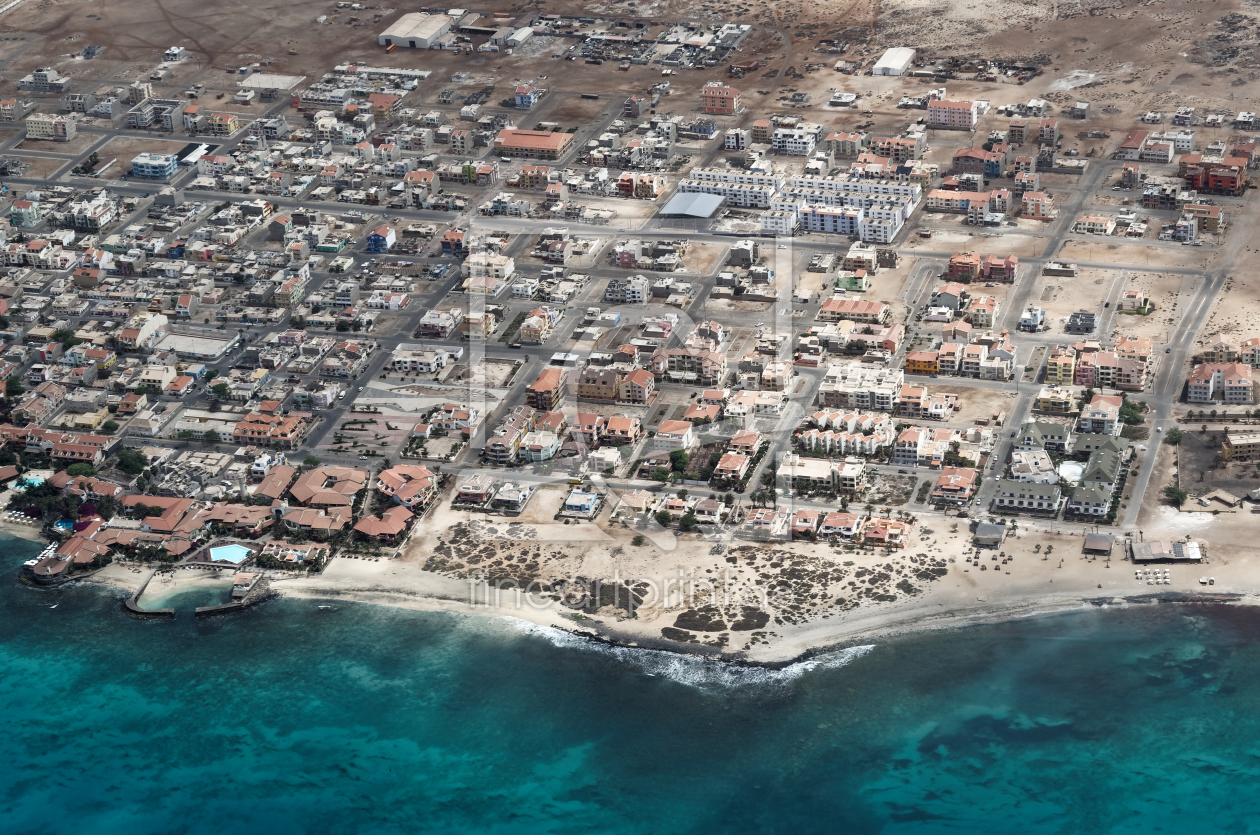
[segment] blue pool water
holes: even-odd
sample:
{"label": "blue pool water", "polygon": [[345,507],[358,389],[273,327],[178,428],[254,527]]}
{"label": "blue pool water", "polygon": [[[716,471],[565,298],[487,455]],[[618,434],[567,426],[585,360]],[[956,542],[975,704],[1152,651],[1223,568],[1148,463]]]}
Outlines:
{"label": "blue pool water", "polygon": [[[278,600],[220,619],[139,622],[121,614],[122,594],[86,584],[47,592],[9,583],[0,585],[0,714],[11,718],[0,740],[0,821],[5,832],[111,835],[349,833],[482,833],[486,835],[690,833],[956,835],[1135,835],[1257,832],[1254,784],[1260,772],[1260,612],[1249,608],[1161,605],[1074,613],[959,631],[882,640],[775,671],[735,667],[645,650],[612,648],[516,622],[325,601]],[[0,570],[13,571],[40,546],[4,539]]]}
{"label": "blue pool water", "polygon": [[75,524],[71,521],[66,519],[61,519],[52,526],[58,530],[65,531],[71,530]]}
{"label": "blue pool water", "polygon": [[211,548],[211,552],[212,559],[216,560],[227,561],[235,564],[239,564],[245,561],[252,553],[251,549],[235,544]]}
{"label": "blue pool water", "polygon": [[29,488],[40,486],[44,481],[43,477],[33,476],[26,476],[18,480],[20,484],[24,485],[24,487]]}

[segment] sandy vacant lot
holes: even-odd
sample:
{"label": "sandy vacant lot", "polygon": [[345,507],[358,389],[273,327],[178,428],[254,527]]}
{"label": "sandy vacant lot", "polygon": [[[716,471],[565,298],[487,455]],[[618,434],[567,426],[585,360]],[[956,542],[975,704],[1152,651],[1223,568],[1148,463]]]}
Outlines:
{"label": "sandy vacant lot", "polygon": [[15,146],[15,150],[21,151],[42,152],[76,155],[85,153],[90,147],[104,139],[99,133],[77,133],[73,138],[65,142],[31,139],[24,139]]}
{"label": "sandy vacant lot", "polygon": [[33,156],[24,154],[16,154],[22,161],[30,166],[23,172],[23,176],[34,178],[49,178],[59,169],[63,166],[72,165],[70,161],[63,159]]}
{"label": "sandy vacant lot", "polygon": [[1260,277],[1252,270],[1238,270],[1230,275],[1221,294],[1214,307],[1209,321],[1200,335],[1201,342],[1218,333],[1222,333],[1241,341],[1256,336],[1260,336]]}
{"label": "sandy vacant lot", "polygon": [[1062,331],[1070,314],[1080,310],[1102,312],[1105,300],[1119,271],[1081,268],[1076,277],[1052,276],[1042,276],[1030,297],[1030,303],[1042,307],[1046,312],[1053,331]]}
{"label": "sandy vacant lot", "polygon": [[900,298],[906,283],[919,259],[912,256],[903,256],[895,269],[881,269],[871,280],[871,289],[864,294],[855,294],[864,299],[882,300],[890,304],[898,314],[901,310],[900,305],[890,301]]}
{"label": "sandy vacant lot", "polygon": [[1066,261],[1108,262],[1120,265],[1130,265],[1157,270],[1162,267],[1179,268],[1210,269],[1216,252],[1205,248],[1174,246],[1148,246],[1136,241],[1120,243],[1099,235],[1096,239],[1065,241],[1057,256]]}
{"label": "sandy vacant lot", "polygon": [[949,419],[951,423],[973,424],[978,419],[987,419],[1001,411],[1009,411],[1015,400],[1015,392],[963,386],[937,385],[947,378],[940,378],[936,380],[929,380],[928,391],[932,393],[950,393],[958,396],[960,409]]}
{"label": "sandy vacant lot", "polygon": [[1139,290],[1154,302],[1155,310],[1149,315],[1117,315],[1114,325],[1116,332],[1153,339],[1159,344],[1168,339],[1183,316],[1186,305],[1193,295],[1194,289],[1202,279],[1198,277],[1178,274],[1134,272],[1124,288]]}

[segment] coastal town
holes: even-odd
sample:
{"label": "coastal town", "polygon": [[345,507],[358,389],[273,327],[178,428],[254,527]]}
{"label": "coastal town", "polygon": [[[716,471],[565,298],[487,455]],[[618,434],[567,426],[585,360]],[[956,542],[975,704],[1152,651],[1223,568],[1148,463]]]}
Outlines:
{"label": "coastal town", "polygon": [[[838,635],[898,606],[908,620],[991,600],[1244,593],[1250,515],[1260,509],[1260,281],[1253,274],[1260,102],[1182,82],[1148,95],[1076,76],[1070,54],[960,55],[918,40],[889,44],[838,36],[803,41],[754,20],[567,13],[519,4],[508,9],[390,9],[330,1],[300,43],[270,56],[206,56],[186,39],[157,50],[50,41],[13,25],[0,36],[0,430],[5,529],[50,543],[19,575],[32,588],[90,579],[129,589],[132,613],[146,616],[145,592],[216,578],[229,611],[280,594],[469,606],[619,637],[750,653],[828,620]],[[307,48],[331,27],[353,34],[344,46]]]}

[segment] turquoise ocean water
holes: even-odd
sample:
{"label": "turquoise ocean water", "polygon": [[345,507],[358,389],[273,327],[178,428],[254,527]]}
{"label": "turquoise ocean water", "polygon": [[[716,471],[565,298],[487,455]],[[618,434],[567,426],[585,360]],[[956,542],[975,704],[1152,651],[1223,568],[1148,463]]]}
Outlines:
{"label": "turquoise ocean water", "polygon": [[[736,668],[659,653],[613,649],[510,622],[337,603],[280,600],[226,619],[136,622],[119,613],[119,595],[93,586],[38,593],[7,582],[0,600],[0,831],[7,833],[646,833],[1192,833],[1257,831],[1254,789],[1260,765],[1260,614],[1214,607],[1164,607],[1098,611],[887,641],[773,672]],[[0,569],[11,572],[34,546],[6,539]]]}

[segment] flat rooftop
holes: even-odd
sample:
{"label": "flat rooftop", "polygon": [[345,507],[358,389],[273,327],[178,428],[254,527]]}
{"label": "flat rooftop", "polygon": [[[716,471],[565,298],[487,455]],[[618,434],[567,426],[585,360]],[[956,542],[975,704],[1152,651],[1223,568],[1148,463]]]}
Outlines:
{"label": "flat rooftop", "polygon": [[171,350],[182,358],[219,358],[240,340],[238,335],[223,336],[197,335],[171,333],[166,336],[154,346],[154,351]]}

